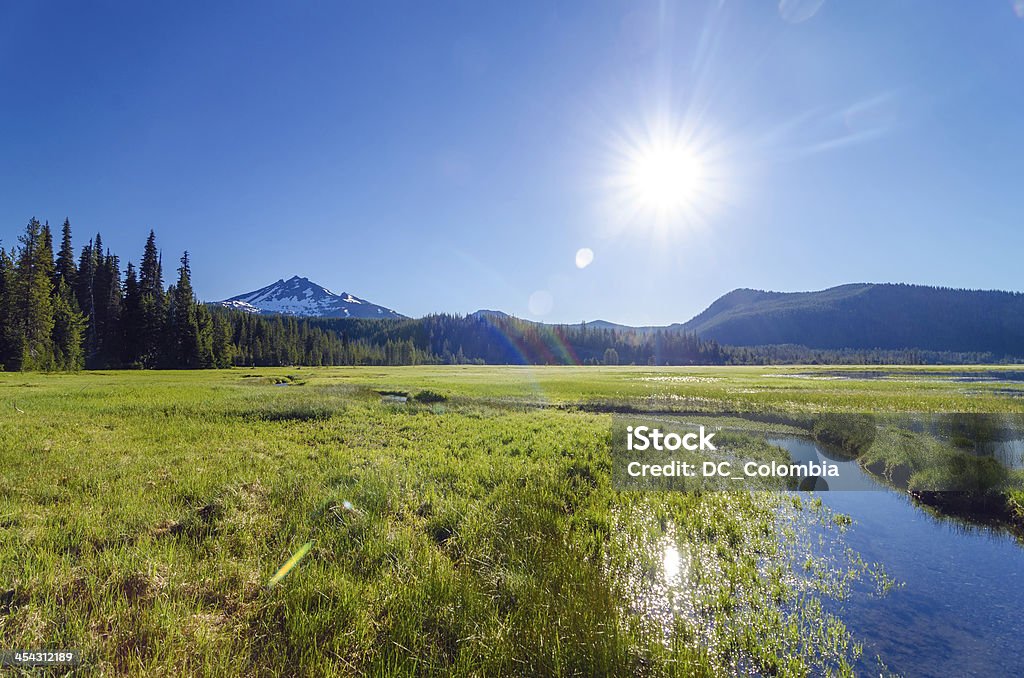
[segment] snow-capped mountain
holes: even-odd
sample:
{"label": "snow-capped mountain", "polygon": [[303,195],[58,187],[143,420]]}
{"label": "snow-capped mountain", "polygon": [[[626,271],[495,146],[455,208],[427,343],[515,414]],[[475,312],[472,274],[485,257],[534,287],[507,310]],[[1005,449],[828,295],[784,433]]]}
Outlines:
{"label": "snow-capped mountain", "polygon": [[391,309],[377,305],[347,293],[337,294],[303,277],[295,276],[287,280],[280,280],[263,288],[215,303],[221,306],[254,313],[339,318],[401,318],[405,317]]}

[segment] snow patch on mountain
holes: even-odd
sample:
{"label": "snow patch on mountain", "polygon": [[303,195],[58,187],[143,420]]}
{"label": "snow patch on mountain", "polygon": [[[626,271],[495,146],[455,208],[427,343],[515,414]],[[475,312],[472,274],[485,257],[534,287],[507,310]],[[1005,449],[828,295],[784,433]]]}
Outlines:
{"label": "snow patch on mountain", "polygon": [[336,318],[401,318],[405,317],[391,309],[377,305],[348,293],[336,294],[304,277],[294,276],[287,280],[281,280],[260,289],[215,303],[221,306],[253,313]]}

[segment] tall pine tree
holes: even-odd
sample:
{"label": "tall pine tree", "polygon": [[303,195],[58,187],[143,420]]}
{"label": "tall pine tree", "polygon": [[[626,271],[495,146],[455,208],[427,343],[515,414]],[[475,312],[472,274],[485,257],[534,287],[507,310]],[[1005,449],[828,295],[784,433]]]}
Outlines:
{"label": "tall pine tree", "polygon": [[15,274],[13,307],[18,315],[13,320],[13,351],[16,368],[24,370],[42,370],[51,369],[53,365],[52,329],[54,324],[52,300],[53,292],[53,269],[52,246],[48,246],[44,229],[34,217],[20,238],[21,247],[18,252]]}
{"label": "tall pine tree", "polygon": [[142,347],[141,343],[142,333],[142,323],[141,304],[139,284],[134,266],[130,261],[127,266],[123,293],[121,322],[122,328],[122,361],[127,366],[139,367],[143,366],[141,359]]}
{"label": "tall pine tree", "polygon": [[66,217],[62,229],[62,233],[61,246],[56,260],[55,281],[55,285],[62,279],[72,291],[76,290],[77,272],[71,234],[71,228],[69,220]]}
{"label": "tall pine tree", "polygon": [[96,353],[98,340],[94,321],[95,315],[95,307],[93,291],[93,286],[97,267],[94,242],[90,241],[81,251],[76,279],[76,285],[75,290],[80,310],[86,319],[86,334],[83,349],[88,362]]}
{"label": "tall pine tree", "polygon": [[174,352],[173,357],[178,367],[187,368],[196,368],[201,366],[202,360],[197,314],[191,282],[191,275],[188,252],[186,251],[180,260],[179,275],[171,296],[171,306],[169,335],[171,339],[171,346]]}
{"label": "tall pine tree", "polygon": [[156,367],[162,362],[161,355],[165,339],[164,333],[167,320],[167,301],[163,285],[160,257],[156,244],[154,231],[150,230],[145,246],[139,269],[138,292],[138,332],[136,353],[138,361],[145,367]]}

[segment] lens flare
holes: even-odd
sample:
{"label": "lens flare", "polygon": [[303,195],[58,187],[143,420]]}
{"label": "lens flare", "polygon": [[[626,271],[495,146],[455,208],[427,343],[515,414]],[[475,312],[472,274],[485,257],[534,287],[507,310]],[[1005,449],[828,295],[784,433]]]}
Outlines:
{"label": "lens flare", "polygon": [[824,0],[780,0],[778,7],[779,15],[786,21],[794,24],[801,23],[810,19],[818,13],[824,3]]}
{"label": "lens flare", "polygon": [[594,253],[592,249],[584,247],[578,250],[575,256],[575,263],[578,269],[584,269],[592,263],[594,259]]}
{"label": "lens flare", "polygon": [[268,583],[268,587],[274,587],[306,556],[313,546],[313,542],[307,542],[300,547],[276,573]]}
{"label": "lens flare", "polygon": [[529,297],[528,304],[528,308],[530,313],[535,316],[544,316],[552,311],[554,304],[554,299],[551,293],[546,290],[537,290]]}

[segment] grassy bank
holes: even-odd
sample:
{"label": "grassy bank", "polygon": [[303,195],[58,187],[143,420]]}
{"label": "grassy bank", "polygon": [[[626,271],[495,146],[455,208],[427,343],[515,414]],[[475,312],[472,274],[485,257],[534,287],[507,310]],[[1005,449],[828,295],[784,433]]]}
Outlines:
{"label": "grassy bank", "polygon": [[[918,501],[945,514],[984,524],[995,524],[1009,527],[1019,539],[1024,538],[1024,511],[1021,503],[1024,496],[1024,469],[1008,467],[989,454],[981,453],[985,445],[971,438],[950,438],[939,433],[908,430],[908,423],[881,419],[879,423],[877,434],[860,455],[859,462],[871,473],[899,490],[908,492]],[[1023,430],[1020,416],[1002,422],[1019,436]],[[972,421],[971,417],[956,415],[953,419],[959,422]],[[917,418],[918,423],[927,422],[927,418]]]}

